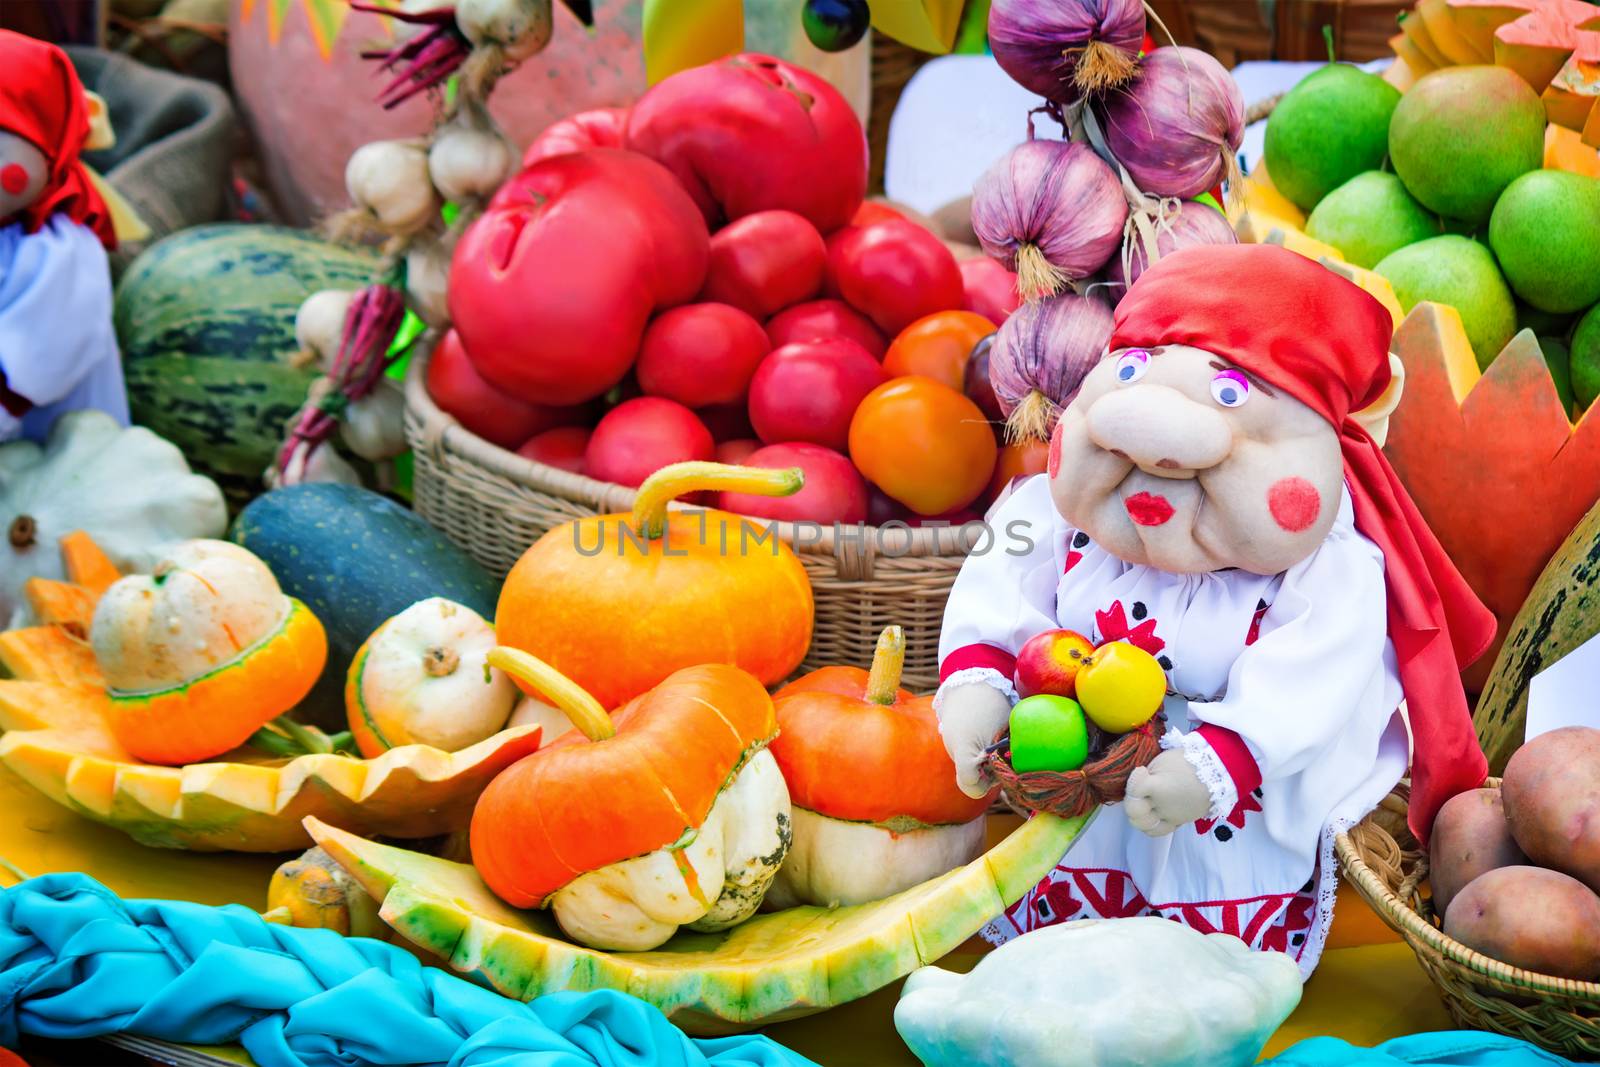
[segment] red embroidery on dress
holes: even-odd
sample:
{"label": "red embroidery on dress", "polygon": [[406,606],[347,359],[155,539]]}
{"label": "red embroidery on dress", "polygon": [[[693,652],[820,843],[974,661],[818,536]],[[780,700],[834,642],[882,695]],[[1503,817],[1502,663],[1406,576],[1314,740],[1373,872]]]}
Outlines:
{"label": "red embroidery on dress", "polygon": [[1165,641],[1156,634],[1157,621],[1153,617],[1147,618],[1130,628],[1122,600],[1112,602],[1110,609],[1095,612],[1095,622],[1099,637],[1099,643],[1103,644],[1121,640],[1131,644],[1155,657],[1166,647]]}
{"label": "red embroidery on dress", "polygon": [[1069,572],[1082,560],[1082,553],[1078,551],[1069,549],[1066,555],[1063,575]]}
{"label": "red embroidery on dress", "polygon": [[[1304,933],[1311,928],[1315,911],[1315,901],[1313,896],[1306,892],[1294,897],[1282,914],[1281,920],[1266,931],[1261,943],[1262,949],[1287,953],[1298,959],[1305,944]],[[1292,935],[1301,935],[1297,942],[1291,943]]]}
{"label": "red embroidery on dress", "polygon": [[[1247,814],[1263,811],[1258,798],[1253,791],[1242,796],[1224,820],[1233,827],[1241,829],[1245,827]],[[1194,824],[1197,834],[1208,834],[1219,820],[1212,819],[1197,820]]]}
{"label": "red embroidery on dress", "polygon": [[1245,642],[1246,648],[1253,644],[1259,639],[1261,624],[1269,606],[1264,600],[1259,600],[1247,633]]}

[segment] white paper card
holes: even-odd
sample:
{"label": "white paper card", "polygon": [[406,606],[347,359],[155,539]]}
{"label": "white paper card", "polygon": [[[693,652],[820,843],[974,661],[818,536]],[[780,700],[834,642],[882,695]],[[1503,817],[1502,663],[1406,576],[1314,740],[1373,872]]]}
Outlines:
{"label": "white paper card", "polygon": [[1525,727],[1525,740],[1561,727],[1577,725],[1600,729],[1600,635],[1596,635],[1535,676],[1530,682]]}

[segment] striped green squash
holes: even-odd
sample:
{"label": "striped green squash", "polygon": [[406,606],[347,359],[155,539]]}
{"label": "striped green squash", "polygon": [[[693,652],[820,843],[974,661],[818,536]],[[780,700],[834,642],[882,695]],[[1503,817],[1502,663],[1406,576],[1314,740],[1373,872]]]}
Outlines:
{"label": "striped green squash", "polygon": [[356,289],[370,282],[378,260],[370,254],[334,246],[305,231],[259,225],[217,224],[182,231],[154,244],[133,262],[117,287],[114,313],[133,419],[180,447],[192,467],[218,481],[235,509],[263,489],[261,479],[294,412],[303,401],[315,370],[290,366],[288,359],[296,348],[292,325],[299,305],[311,292],[328,288]]}
{"label": "striped green squash", "polygon": [[1583,517],[1545,567],[1536,584],[1513,621],[1473,714],[1477,732],[1495,774],[1500,774],[1510,756],[1522,743],[1530,682],[1534,676],[1600,632],[1600,503]]}

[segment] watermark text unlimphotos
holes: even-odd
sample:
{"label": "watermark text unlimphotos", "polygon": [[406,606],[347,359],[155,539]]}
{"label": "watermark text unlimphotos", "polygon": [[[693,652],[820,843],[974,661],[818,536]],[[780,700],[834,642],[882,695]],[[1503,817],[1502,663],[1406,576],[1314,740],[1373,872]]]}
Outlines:
{"label": "watermark text unlimphotos", "polygon": [[[912,552],[911,525],[897,519],[878,525],[801,521],[781,523],[744,517],[740,522],[717,522],[713,528],[705,511],[674,512],[671,521],[674,534],[654,549],[664,556],[688,556],[693,549],[714,549],[719,555],[744,556],[759,554],[778,555],[780,544],[788,540],[796,550],[823,543],[830,534],[836,549],[854,544],[858,549],[893,558]],[[961,524],[929,519],[920,524],[921,529],[958,529],[968,546],[968,555],[985,555],[996,550],[1018,558],[1032,553],[1037,545],[1032,535],[1034,523],[1016,519],[999,528],[979,519]],[[650,554],[652,541],[626,522],[603,522],[595,524],[570,523],[576,551],[582,556]]]}

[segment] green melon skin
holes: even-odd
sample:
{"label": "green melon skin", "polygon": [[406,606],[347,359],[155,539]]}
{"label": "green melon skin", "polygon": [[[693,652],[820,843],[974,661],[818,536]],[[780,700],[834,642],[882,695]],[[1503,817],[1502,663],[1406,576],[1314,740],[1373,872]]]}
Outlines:
{"label": "green melon skin", "polygon": [[1486,369],[1516,332],[1516,309],[1512,296],[1488,248],[1467,238],[1453,235],[1442,235],[1404,247],[1379,262],[1373,270],[1390,281],[1406,314],[1417,304],[1428,301],[1452,305],[1458,311],[1480,367]]}
{"label": "green melon skin", "polygon": [[1586,412],[1600,394],[1600,304],[1589,310],[1579,322],[1571,337],[1570,356],[1570,366],[1572,390],[1577,407],[1581,411]]}
{"label": "green melon skin", "polygon": [[1336,247],[1350,263],[1369,269],[1397,249],[1440,234],[1437,219],[1411,196],[1396,175],[1379,171],[1370,171],[1356,176],[1327,195],[1309,215],[1306,231],[1310,237]]}
{"label": "green melon skin", "polygon": [[1566,344],[1556,337],[1539,336],[1538,342],[1564,410],[1570,415],[1573,409],[1575,401],[1570,368],[1570,353]]}
{"label": "green melon skin", "polygon": [[487,619],[494,618],[500,583],[421,517],[377,493],[354,486],[322,483],[281,488],[264,494],[242,509],[229,536],[267,563],[286,594],[304,602],[323,623],[330,649],[324,675],[300,707],[321,725],[342,728],[345,718],[343,687],[348,669],[360,646],[384,621],[420,600],[438,596],[466,605]]}
{"label": "green melon skin", "polygon": [[1401,99],[1400,92],[1381,78],[1345,64],[1330,64],[1305,78],[1279,101],[1267,123],[1263,155],[1272,184],[1301,209],[1310,212],[1324,197],[1360,173],[1379,168],[1389,150],[1388,139],[1391,117]]}
{"label": "green melon skin", "polygon": [[324,289],[355,289],[370,283],[378,262],[372,254],[340,248],[303,231],[259,225],[215,224],[182,231],[153,244],[132,263],[116,288],[114,320],[122,356],[132,418],[180,447],[192,468],[216,480],[236,509],[262,489],[262,477],[317,372],[311,367],[296,369],[287,360],[297,348],[292,325],[300,304],[313,292]]}
{"label": "green melon skin", "polygon": [[1388,149],[1393,168],[1416,199],[1438,214],[1472,223],[1487,221],[1501,193],[1519,176],[1542,166],[1546,118],[1540,98],[1519,75],[1507,68],[1494,66],[1466,66],[1442,69],[1424,76],[1400,99],[1389,128]]}
{"label": "green melon skin", "polygon": [[1554,313],[1573,313],[1600,301],[1600,181],[1584,175],[1556,170],[1534,170],[1517,178],[1508,186],[1495,205],[1488,228],[1489,243],[1511,287],[1519,297],[1538,309]]}

